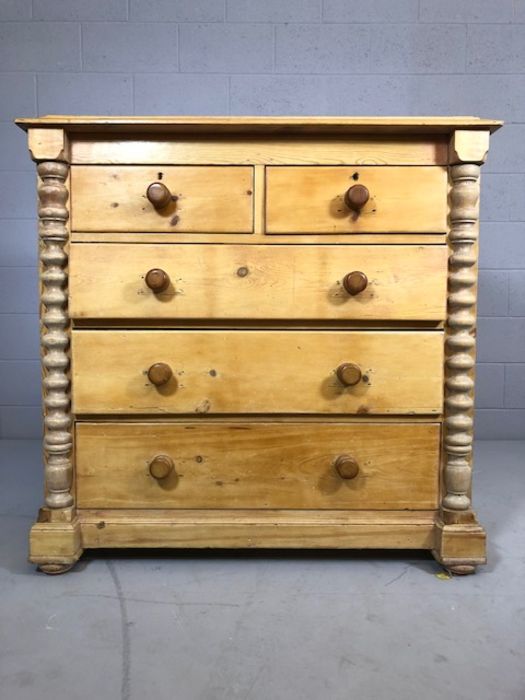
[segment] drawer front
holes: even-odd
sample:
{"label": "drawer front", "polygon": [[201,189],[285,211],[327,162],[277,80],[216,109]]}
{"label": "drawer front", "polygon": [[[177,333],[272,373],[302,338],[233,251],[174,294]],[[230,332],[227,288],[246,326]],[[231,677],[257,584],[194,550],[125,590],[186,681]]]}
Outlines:
{"label": "drawer front", "polygon": [[[72,244],[70,252],[70,315],[76,319],[227,319],[337,320],[346,319],[373,320],[444,320],[446,309],[447,252],[446,246],[282,246],[122,244]],[[351,281],[366,284],[362,292],[351,286]],[[152,277],[148,272],[156,269],[162,270]]]}
{"label": "drawer front", "polygon": [[118,413],[127,414],[148,414],[301,413],[440,414],[442,405],[443,357],[443,333],[439,331],[175,331],[107,331],[75,330],[72,339],[73,411],[82,414]]}
{"label": "drawer front", "polygon": [[[266,168],[266,231],[271,234],[288,233],[342,234],[359,233],[445,233],[447,229],[447,170],[443,167],[379,167],[375,166],[353,167],[311,167],[275,167]],[[345,195],[353,186],[363,186],[368,190],[369,198],[362,207],[354,210],[345,204]]]}
{"label": "drawer front", "polygon": [[76,475],[77,503],[80,508],[200,508],[429,509],[437,507],[440,424],[421,424],[213,423],[194,423],[175,424],[78,423],[76,429]]}
{"label": "drawer front", "polygon": [[[71,171],[72,215],[72,229],[79,231],[122,232],[251,233],[253,228],[253,168],[249,166],[222,167],[202,166],[72,166]],[[159,183],[169,191],[171,201],[157,209],[147,198],[148,187],[154,183]]]}

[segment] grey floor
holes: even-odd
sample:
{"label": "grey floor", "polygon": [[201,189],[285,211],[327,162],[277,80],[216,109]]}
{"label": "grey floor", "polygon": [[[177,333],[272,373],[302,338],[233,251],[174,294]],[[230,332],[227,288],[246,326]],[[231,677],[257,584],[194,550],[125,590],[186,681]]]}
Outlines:
{"label": "grey floor", "polygon": [[489,564],[472,577],[445,579],[438,576],[441,570],[426,553],[401,552],[347,553],[194,553],[130,556],[119,553],[88,553],[70,574],[48,578],[26,563],[27,531],[40,503],[40,443],[5,441],[0,444],[0,537],[0,697],[4,700],[106,700],[165,699],[188,700],[394,700],[523,700],[525,696],[525,442],[477,442],[475,491],[478,514],[489,533]]}

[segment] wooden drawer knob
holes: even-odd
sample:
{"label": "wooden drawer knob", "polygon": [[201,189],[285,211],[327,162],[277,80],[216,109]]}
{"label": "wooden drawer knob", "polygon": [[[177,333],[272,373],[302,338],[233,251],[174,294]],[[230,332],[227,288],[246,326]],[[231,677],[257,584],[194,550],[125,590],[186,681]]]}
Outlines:
{"label": "wooden drawer knob", "polygon": [[361,370],[359,366],[353,363],[343,363],[337,368],[336,373],[337,377],[341,383],[345,386],[353,386],[357,384],[361,381],[362,375]]}
{"label": "wooden drawer knob", "polygon": [[345,454],[344,454],[337,457],[334,463],[334,467],[341,478],[346,480],[353,479],[356,477],[359,471],[359,465],[355,458]]}
{"label": "wooden drawer knob", "polygon": [[357,184],[351,187],[347,190],[344,196],[344,202],[349,209],[357,212],[361,210],[368,201],[370,196],[369,191],[364,185]]}
{"label": "wooden drawer knob", "polygon": [[162,182],[154,182],[148,186],[146,194],[147,198],[156,210],[164,209],[172,200],[172,196],[170,191]]}
{"label": "wooden drawer knob", "polygon": [[343,287],[350,295],[354,296],[360,293],[365,290],[368,284],[368,279],[365,273],[358,271],[352,271],[345,276],[343,280]]}
{"label": "wooden drawer knob", "polygon": [[155,293],[160,293],[166,290],[170,283],[170,279],[168,274],[163,270],[159,268],[153,268],[148,271],[145,277],[145,281],[147,286]]}
{"label": "wooden drawer knob", "polygon": [[174,470],[174,461],[167,455],[161,454],[154,457],[149,464],[150,475],[156,479],[164,479]]}
{"label": "wooden drawer knob", "polygon": [[169,365],[165,363],[160,362],[152,365],[149,369],[147,375],[150,382],[156,386],[160,386],[164,385],[169,382],[173,375],[172,369]]}

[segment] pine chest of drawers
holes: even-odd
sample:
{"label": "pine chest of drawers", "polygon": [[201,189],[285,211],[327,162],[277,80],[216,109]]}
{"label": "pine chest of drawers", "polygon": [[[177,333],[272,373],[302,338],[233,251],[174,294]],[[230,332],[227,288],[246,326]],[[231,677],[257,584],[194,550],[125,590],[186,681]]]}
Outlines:
{"label": "pine chest of drawers", "polygon": [[485,534],[471,507],[471,490],[479,177],[491,134],[501,122],[466,118],[119,118],[51,116],[17,121],[28,133],[30,154],[37,163],[40,235],[45,501],[30,535],[30,559],[48,574],[68,570],[88,547],[281,547],[428,549],[450,571],[467,574],[485,561]]}

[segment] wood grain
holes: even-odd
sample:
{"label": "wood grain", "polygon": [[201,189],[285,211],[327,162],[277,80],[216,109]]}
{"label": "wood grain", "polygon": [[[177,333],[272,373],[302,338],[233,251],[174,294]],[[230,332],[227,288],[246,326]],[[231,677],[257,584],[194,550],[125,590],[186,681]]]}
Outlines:
{"label": "wood grain", "polygon": [[[255,189],[256,200],[254,208],[254,233],[221,233],[219,238],[216,233],[188,233],[120,232],[96,231],[98,232],[71,231],[71,242],[94,243],[200,243],[204,244],[231,243],[246,245],[271,245],[296,244],[317,245],[336,244],[341,247],[359,245],[444,245],[446,241],[445,232],[438,234],[419,234],[415,233],[405,234],[388,233],[384,234],[378,233],[373,234],[357,233],[350,236],[346,233],[332,234],[290,234],[266,235],[263,230],[263,221],[264,205],[258,206],[261,190],[264,198],[264,190]],[[264,166],[255,166],[255,168],[264,168]]]}
{"label": "wood grain", "polygon": [[[192,245],[72,244],[70,256],[70,315],[76,319],[264,319],[302,320],[333,319],[386,320],[444,320],[446,311],[447,248],[443,246],[288,246]],[[343,286],[345,276],[353,270],[362,270],[368,278],[367,289],[354,296],[350,295]],[[162,292],[156,293],[148,288],[146,276],[149,271],[161,267],[171,282]]]}
{"label": "wood grain", "polygon": [[65,131],[61,128],[53,129],[45,129],[37,128],[28,130],[28,147],[31,158],[37,162],[49,161],[70,162],[70,144],[69,139]]}
{"label": "wood grain", "polygon": [[434,511],[397,512],[329,511],[222,510],[162,511],[133,509],[135,510],[114,510],[82,510],[80,514],[83,546],[93,548],[101,547],[204,548],[256,548],[376,548],[431,549],[434,541]]}
{"label": "wood grain", "polygon": [[107,117],[52,115],[16,121],[27,132],[32,159],[38,162],[46,503],[30,533],[30,559],[48,574],[69,570],[85,547],[357,547],[426,548],[453,573],[468,574],[485,561],[485,533],[471,508],[472,444],[479,177],[491,134],[502,122],[471,117]]}
{"label": "wood grain", "polygon": [[[441,167],[400,167],[380,168],[371,166],[349,167],[306,167],[269,166],[266,170],[266,231],[271,234],[292,233],[412,233],[436,233],[445,232],[447,228],[447,170]],[[369,190],[370,198],[359,213],[349,210],[343,201],[346,190],[358,182]]]}
{"label": "wood grain", "polygon": [[411,117],[373,116],[352,117],[344,116],[176,116],[128,116],[74,115],[47,115],[39,118],[20,118],[15,121],[23,129],[34,127],[67,127],[68,131],[77,132],[116,134],[139,130],[143,133],[184,133],[229,134],[237,136],[243,133],[275,133],[308,135],[314,133],[347,134],[425,134],[448,134],[460,128],[489,130],[493,132],[504,123],[497,120],[482,119],[472,116],[415,116]]}
{"label": "wood grain", "polygon": [[[129,166],[73,166],[71,170],[72,207],[72,229],[90,231],[214,232],[247,233],[253,231],[253,167],[151,166],[147,167]],[[171,204],[159,211],[147,200],[146,193],[149,185],[160,180],[170,191],[174,198]]]}
{"label": "wood grain", "polygon": [[271,137],[239,137],[235,140],[224,138],[143,138],[139,136],[122,139],[107,137],[87,138],[79,136],[71,142],[72,164],[157,164],[170,165],[180,163],[188,165],[272,164],[277,165],[317,164],[326,165],[446,165],[448,161],[448,144],[445,137],[423,138],[360,138],[351,140],[343,138],[312,138],[306,144],[304,139]]}
{"label": "wood grain", "polygon": [[[297,424],[277,425],[270,423],[216,425],[196,422],[178,425],[109,423],[81,423],[77,425],[77,495],[79,508],[230,508],[401,509],[405,508],[428,509],[437,507],[440,427],[438,423],[417,425],[389,424]],[[334,465],[334,460],[342,453],[350,453],[359,462],[359,474],[351,480],[342,479]],[[150,476],[150,461],[159,453],[169,456],[175,465],[170,475],[160,481]]]}
{"label": "wood grain", "polygon": [[449,164],[471,163],[480,164],[485,162],[489,149],[490,133],[488,130],[484,131],[472,131],[457,129],[452,135],[450,139],[449,154]]}
{"label": "wood grain", "polygon": [[[166,414],[287,413],[440,414],[442,406],[443,364],[443,333],[439,331],[214,331],[103,331],[73,330],[72,350],[74,411],[79,414],[136,413]],[[344,388],[334,374],[342,362],[353,362],[362,368],[363,380],[358,386]],[[147,380],[146,372],[154,362],[165,362],[172,368],[174,379],[158,389]]]}

